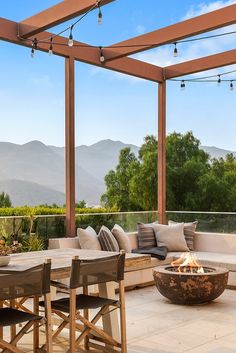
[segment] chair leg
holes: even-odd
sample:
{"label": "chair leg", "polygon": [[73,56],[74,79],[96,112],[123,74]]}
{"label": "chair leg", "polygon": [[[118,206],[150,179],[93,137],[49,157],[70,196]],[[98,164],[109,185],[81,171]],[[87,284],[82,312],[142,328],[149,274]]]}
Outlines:
{"label": "chair leg", "polygon": [[[36,320],[34,324],[33,339],[33,349],[34,353],[36,353],[38,348],[39,348],[39,324]],[[39,297],[37,296],[36,295],[33,299],[33,310],[34,314],[38,315],[39,313]]]}
{"label": "chair leg", "polygon": [[125,302],[125,296],[124,285],[124,281],[120,281],[119,286],[120,305],[120,321],[121,339],[121,352],[123,353],[127,353],[127,346],[126,327],[126,321]]}
{"label": "chair leg", "polygon": [[51,306],[50,293],[48,293],[44,296],[45,306],[46,324],[46,341],[47,353],[52,353],[52,317]]}
{"label": "chair leg", "polygon": [[19,349],[15,346],[13,345],[12,347],[12,344],[7,342],[2,339],[0,339],[0,348],[3,348],[5,350],[12,351],[10,352],[17,353],[23,353],[23,351]]}
{"label": "chair leg", "polygon": [[[84,339],[84,346],[86,350],[89,350],[89,339],[87,334]],[[84,309],[84,317],[87,319],[85,320],[89,320],[89,311],[88,309]],[[85,286],[83,288],[83,293],[84,295],[88,295],[88,288],[89,287]],[[84,330],[86,328],[85,324],[84,326]]]}
{"label": "chair leg", "polygon": [[[10,333],[11,341],[13,340],[16,335],[16,325],[12,325],[10,328]],[[15,300],[10,300],[10,306],[11,308],[15,308]]]}
{"label": "chair leg", "polygon": [[[3,337],[3,328],[1,325],[0,330],[0,339],[4,338]],[[0,308],[3,308],[3,301],[0,301]]]}
{"label": "chair leg", "polygon": [[70,289],[70,304],[69,323],[69,336],[70,340],[69,344],[70,348],[70,353],[74,353],[75,351],[76,332],[76,289]]}

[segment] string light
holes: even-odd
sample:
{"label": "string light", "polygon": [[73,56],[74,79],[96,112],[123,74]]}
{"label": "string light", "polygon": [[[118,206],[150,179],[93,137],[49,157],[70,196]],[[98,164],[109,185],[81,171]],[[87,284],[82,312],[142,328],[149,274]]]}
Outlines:
{"label": "string light", "polygon": [[100,6],[101,0],[98,0],[97,4],[98,8],[98,25],[101,25],[102,23],[102,19],[101,4]]}
{"label": "string light", "polygon": [[53,46],[52,42],[53,38],[51,37],[50,41],[50,45],[49,50],[48,52],[50,56],[53,55]]}
{"label": "string light", "polygon": [[103,63],[105,62],[105,58],[102,51],[102,47],[101,46],[99,47],[100,51],[100,62]]}
{"label": "string light", "polygon": [[35,50],[37,50],[37,38],[34,38],[34,40],[32,42],[31,56],[32,60],[35,56]]}
{"label": "string light", "polygon": [[233,81],[231,79],[230,84],[230,90],[233,91],[234,89]]}
{"label": "string light", "polygon": [[70,30],[68,41],[68,46],[71,47],[72,47],[74,43],[73,42],[73,33],[72,35],[73,27],[75,25],[71,25]]}
{"label": "string light", "polygon": [[183,90],[185,89],[185,82],[183,79],[181,82],[180,89]]}
{"label": "string light", "polygon": [[221,82],[221,75],[218,75],[217,85],[220,86]]}
{"label": "string light", "polygon": [[174,48],[173,55],[174,57],[178,57],[178,53],[177,44],[175,41],[174,45],[175,47]]}

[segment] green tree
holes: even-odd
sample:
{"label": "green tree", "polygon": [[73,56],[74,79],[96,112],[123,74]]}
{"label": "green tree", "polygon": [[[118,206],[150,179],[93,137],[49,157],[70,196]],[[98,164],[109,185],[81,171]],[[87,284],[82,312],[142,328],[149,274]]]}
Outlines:
{"label": "green tree", "polygon": [[130,192],[130,183],[132,179],[139,167],[139,162],[130,148],[125,148],[120,151],[119,161],[115,171],[113,170],[109,171],[105,177],[105,181],[107,189],[106,193],[101,196],[101,202],[107,207],[116,207],[118,210],[123,211],[133,210],[139,206],[135,203],[131,197]]}
{"label": "green tree", "polygon": [[201,189],[199,185],[199,178],[208,173],[210,168],[209,159],[209,155],[200,148],[200,141],[194,137],[193,132],[188,132],[184,134],[174,132],[167,136],[166,146],[167,160],[167,210],[198,210],[200,206],[199,201],[199,196],[201,192]]}
{"label": "green tree", "polygon": [[199,188],[201,189],[200,198],[200,210],[207,211],[232,212],[236,212],[236,159],[232,154],[228,154],[225,158],[213,159],[209,173],[202,176],[199,181]]}
{"label": "green tree", "polygon": [[[121,151],[119,163],[115,171],[110,171],[105,178],[107,188],[107,192],[102,197],[103,202],[109,207],[116,206],[122,211],[143,210],[157,210],[157,162],[158,158],[157,147],[157,139],[153,136],[146,136],[139,152],[139,158],[131,157],[130,150],[125,149]],[[200,149],[200,141],[195,138],[191,131],[184,134],[180,134],[175,132],[167,136],[166,146],[167,156],[167,209],[172,210],[194,210],[199,209],[199,204],[200,200],[199,193],[201,192],[199,181],[200,177],[209,171],[210,166],[209,161],[209,156],[204,151]]]}
{"label": "green tree", "polygon": [[10,198],[8,194],[4,192],[3,192],[1,193],[0,194],[0,208],[2,208],[11,207],[12,205]]}

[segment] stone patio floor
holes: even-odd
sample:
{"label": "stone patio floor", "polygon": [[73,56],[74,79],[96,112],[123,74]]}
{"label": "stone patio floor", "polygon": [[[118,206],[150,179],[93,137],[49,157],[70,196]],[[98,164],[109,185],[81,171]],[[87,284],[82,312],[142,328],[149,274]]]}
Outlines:
{"label": "stone patio floor", "polygon": [[[232,290],[226,290],[223,295],[213,302],[208,304],[195,306],[183,306],[171,304],[159,294],[154,286],[133,290],[126,293],[127,328],[128,348],[128,353],[178,353],[182,352],[195,353],[236,353],[236,291]],[[67,351],[66,340],[62,338],[54,348],[54,352],[59,353]],[[24,347],[30,349],[30,345],[24,342]],[[80,352],[86,352],[81,348]],[[98,352],[93,349],[92,352]]]}

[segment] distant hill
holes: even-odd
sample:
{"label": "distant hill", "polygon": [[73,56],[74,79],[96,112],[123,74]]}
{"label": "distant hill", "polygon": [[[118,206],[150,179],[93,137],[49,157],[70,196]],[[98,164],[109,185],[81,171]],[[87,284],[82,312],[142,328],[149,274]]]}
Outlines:
{"label": "distant hill", "polygon": [[[10,143],[0,142],[0,191],[8,192],[14,205],[20,205],[24,204],[33,205],[46,202],[49,203],[65,204],[65,151],[64,147],[47,146],[39,141],[32,141],[22,145]],[[110,169],[114,169],[117,164],[120,150],[125,147],[130,147],[137,155],[139,148],[133,145],[127,145],[119,141],[104,140],[90,146],[78,146],[76,149],[76,197],[77,201],[84,199],[89,205],[96,205],[100,203],[100,196],[105,190],[104,177]],[[40,196],[39,186],[44,187]],[[21,182],[25,182],[20,186]],[[29,194],[27,190],[31,190]],[[29,183],[27,188],[26,183]]]}
{"label": "distant hill", "polygon": [[[0,142],[0,192],[4,191],[8,193],[14,205],[35,205],[44,203],[61,205],[65,203],[65,147],[48,146],[39,141],[32,141],[22,145],[4,142]],[[83,145],[76,147],[76,201],[84,200],[90,205],[99,205],[101,195],[105,190],[104,178],[108,171],[115,168],[118,162],[120,150],[126,147],[130,147],[137,157],[139,151],[139,147],[131,144],[126,144],[119,141],[114,141],[107,139],[98,142],[90,146]],[[231,151],[221,149],[214,147],[202,146],[200,147],[212,156],[210,157],[223,157]]]}
{"label": "distant hill", "polygon": [[17,180],[8,180],[4,181],[0,181],[0,190],[4,190],[8,195],[9,193],[13,205],[21,206],[28,205],[35,206],[41,204],[51,204],[55,203],[61,205],[65,204],[65,194],[63,193],[38,184],[25,181]]}
{"label": "distant hill", "polygon": [[232,153],[233,153],[234,156],[236,156],[236,152],[234,152],[227,150],[222,149],[212,146],[201,146],[201,150],[202,149],[206,152],[212,157],[210,158],[216,158],[225,157],[227,154]]}

